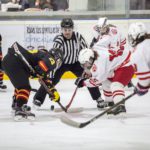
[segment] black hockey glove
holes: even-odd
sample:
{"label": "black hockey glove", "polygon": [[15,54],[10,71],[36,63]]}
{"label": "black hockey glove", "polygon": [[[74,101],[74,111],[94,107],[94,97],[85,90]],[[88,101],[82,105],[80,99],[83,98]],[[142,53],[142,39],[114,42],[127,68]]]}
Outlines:
{"label": "black hockey glove", "polygon": [[138,83],[136,87],[135,86],[135,91],[138,96],[142,96],[146,94],[148,92],[149,88],[149,86],[145,87],[142,86]]}
{"label": "black hockey glove", "polygon": [[75,86],[76,84],[78,88],[80,88],[84,86],[84,82],[86,79],[87,78],[79,77],[78,77],[75,82]]}

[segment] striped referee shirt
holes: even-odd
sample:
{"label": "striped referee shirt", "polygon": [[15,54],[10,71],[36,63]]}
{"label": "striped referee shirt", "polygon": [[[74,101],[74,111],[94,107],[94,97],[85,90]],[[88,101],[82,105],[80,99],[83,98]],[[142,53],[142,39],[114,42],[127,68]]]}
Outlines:
{"label": "striped referee shirt", "polygon": [[54,39],[54,40],[53,48],[59,48],[63,51],[64,55],[64,64],[73,64],[78,61],[78,56],[81,49],[86,48],[88,47],[86,42],[82,35],[77,32],[73,32],[73,34],[71,38],[72,39],[67,39],[62,35],[64,34],[57,35]]}

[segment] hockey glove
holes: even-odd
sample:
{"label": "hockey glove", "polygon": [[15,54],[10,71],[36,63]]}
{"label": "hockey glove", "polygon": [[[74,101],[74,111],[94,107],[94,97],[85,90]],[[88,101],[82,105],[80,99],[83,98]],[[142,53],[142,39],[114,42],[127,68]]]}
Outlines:
{"label": "hockey glove", "polygon": [[52,88],[51,90],[50,88],[51,94],[49,94],[49,98],[50,97],[52,101],[57,102],[61,101],[60,100],[60,96],[58,92],[55,88]]}
{"label": "hockey glove", "polygon": [[144,87],[138,83],[135,89],[135,91],[138,96],[142,96],[146,94],[148,92],[149,88],[149,86],[145,87]]}
{"label": "hockey glove", "polygon": [[75,82],[75,86],[76,84],[78,88],[80,88],[84,86],[84,82],[86,79],[87,78],[79,77],[78,77]]}

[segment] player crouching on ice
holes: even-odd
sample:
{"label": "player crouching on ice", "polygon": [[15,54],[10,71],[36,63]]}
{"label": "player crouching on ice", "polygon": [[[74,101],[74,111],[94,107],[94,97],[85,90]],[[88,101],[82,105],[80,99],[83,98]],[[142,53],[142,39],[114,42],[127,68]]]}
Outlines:
{"label": "player crouching on ice", "polygon": [[3,60],[3,64],[2,64],[5,71],[13,85],[15,89],[13,99],[12,107],[15,111],[14,120],[29,119],[34,119],[36,115],[31,112],[31,107],[27,105],[31,89],[31,87],[29,81],[29,77],[31,76],[38,77],[43,80],[51,92],[51,95],[49,95],[52,101],[58,102],[60,99],[59,93],[57,91],[53,86],[48,76],[50,72],[56,68],[58,68],[61,66],[63,59],[63,55],[60,49],[52,49],[48,52],[47,50],[27,50],[25,49],[20,45],[16,42],[8,49],[8,52],[4,58]]}
{"label": "player crouching on ice", "polygon": [[[101,106],[104,107],[109,103],[116,103],[120,101],[125,98],[125,95],[124,88],[130,81],[134,73],[134,69],[130,63],[130,57],[131,53],[129,51],[117,50],[119,51],[114,51],[107,49],[102,48],[104,47],[99,47],[99,49],[93,49],[95,50],[87,49],[83,49],[79,54],[79,61],[82,66],[84,69],[85,74],[83,76],[87,78],[78,78],[75,83],[78,87],[89,86],[98,86],[102,84],[102,88],[104,93],[105,98],[105,102],[103,99],[101,102]],[[116,115],[123,112],[126,112],[125,104],[123,103],[116,107],[107,113],[110,114]]]}

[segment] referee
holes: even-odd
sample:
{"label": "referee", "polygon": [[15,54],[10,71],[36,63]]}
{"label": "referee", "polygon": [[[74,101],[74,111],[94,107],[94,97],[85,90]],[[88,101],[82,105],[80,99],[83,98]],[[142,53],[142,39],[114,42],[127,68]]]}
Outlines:
{"label": "referee", "polygon": [[[64,61],[62,65],[59,69],[56,70],[51,79],[53,83],[53,85],[56,85],[60,80],[62,76],[65,72],[70,71],[75,75],[78,77],[81,77],[83,72],[83,69],[78,61],[78,57],[80,50],[88,47],[86,42],[82,35],[80,33],[73,31],[74,25],[74,24],[71,18],[63,18],[61,22],[61,29],[62,33],[54,38],[53,48],[58,48],[62,50],[64,55]],[[46,92],[44,88],[41,86],[35,95],[34,98],[33,102],[34,106],[39,107],[42,105],[46,96]],[[93,100],[97,100],[101,99],[101,95],[99,89],[96,87],[92,88],[88,88]]]}

